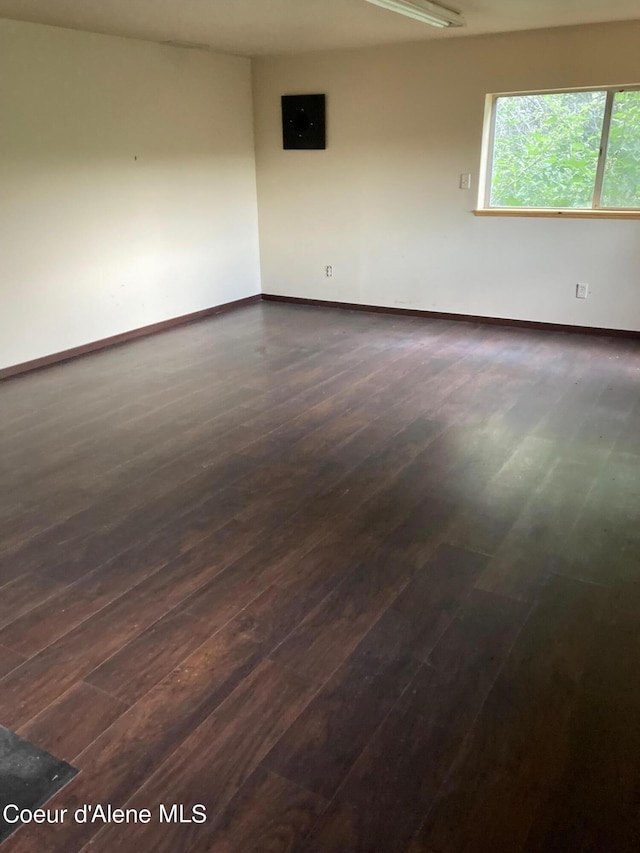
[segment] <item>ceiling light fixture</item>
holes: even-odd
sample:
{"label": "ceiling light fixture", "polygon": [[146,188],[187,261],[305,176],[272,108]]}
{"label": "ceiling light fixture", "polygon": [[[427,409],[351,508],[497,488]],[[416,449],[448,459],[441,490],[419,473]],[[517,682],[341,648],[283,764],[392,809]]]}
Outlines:
{"label": "ceiling light fixture", "polygon": [[465,25],[465,21],[460,13],[441,6],[428,0],[366,0],[369,2],[384,8],[439,28],[460,27]]}

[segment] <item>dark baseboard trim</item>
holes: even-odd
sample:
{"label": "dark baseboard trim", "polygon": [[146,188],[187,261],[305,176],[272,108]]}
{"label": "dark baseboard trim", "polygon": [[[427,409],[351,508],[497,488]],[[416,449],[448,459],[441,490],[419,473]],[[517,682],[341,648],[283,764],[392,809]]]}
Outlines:
{"label": "dark baseboard trim", "polygon": [[262,299],[266,301],[281,302],[302,305],[396,315],[494,325],[537,330],[552,331],[601,336],[612,336],[636,339],[640,339],[640,331],[611,329],[606,328],[579,326],[543,322],[450,313],[413,309],[369,305],[268,294],[262,294]]}
{"label": "dark baseboard trim", "polygon": [[123,344],[133,340],[151,335],[179,326],[185,325],[202,319],[261,301],[261,293],[248,297],[163,321],[122,333],[23,363],[0,369],[0,380],[6,379],[66,361],[107,348]]}
{"label": "dark baseboard trim", "polygon": [[591,335],[640,339],[640,331],[578,326],[543,322],[460,314],[413,309],[369,305],[268,294],[258,294],[142,327],[37,359],[0,369],[0,381],[80,357],[107,348],[120,345],[147,336],[256,303],[262,300],[274,302],[374,313],[485,324],[518,328]]}

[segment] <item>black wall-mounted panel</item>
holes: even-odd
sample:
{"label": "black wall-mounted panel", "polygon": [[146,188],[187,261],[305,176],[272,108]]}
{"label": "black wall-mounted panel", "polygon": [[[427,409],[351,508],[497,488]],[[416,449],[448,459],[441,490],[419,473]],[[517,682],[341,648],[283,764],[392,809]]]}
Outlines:
{"label": "black wall-mounted panel", "polygon": [[283,145],[285,150],[298,149],[316,150],[326,148],[326,107],[324,94],[314,94],[310,95],[282,95]]}

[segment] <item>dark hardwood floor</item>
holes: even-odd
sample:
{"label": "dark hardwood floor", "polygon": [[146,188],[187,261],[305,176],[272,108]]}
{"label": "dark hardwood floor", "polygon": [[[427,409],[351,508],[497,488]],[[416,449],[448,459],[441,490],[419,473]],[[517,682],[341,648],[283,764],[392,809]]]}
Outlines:
{"label": "dark hardwood floor", "polygon": [[[47,806],[73,810],[87,803],[152,810],[152,823],[26,825],[4,844],[7,853],[73,853],[80,850],[255,853],[290,851],[398,853],[636,851],[640,849],[640,347],[635,341],[263,303],[3,383],[0,390],[0,723],[81,770]],[[206,823],[159,823],[159,805],[207,806]]]}

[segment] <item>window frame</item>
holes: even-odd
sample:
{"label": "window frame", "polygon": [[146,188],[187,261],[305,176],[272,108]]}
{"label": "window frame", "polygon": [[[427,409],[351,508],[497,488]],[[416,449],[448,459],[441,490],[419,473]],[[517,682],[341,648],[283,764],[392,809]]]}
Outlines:
{"label": "window frame", "polygon": [[[569,88],[500,93],[486,95],[478,200],[475,215],[494,216],[523,216],[546,217],[591,218],[631,218],[640,219],[640,208],[601,207],[602,190],[605,174],[612,115],[616,93],[632,91],[640,91],[640,84]],[[495,133],[497,114],[497,103],[500,98],[537,95],[570,94],[577,92],[599,92],[606,93],[606,99],[597,169],[591,208],[504,207],[490,206],[495,144]]]}

